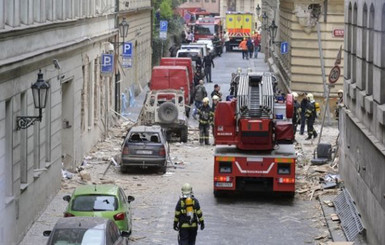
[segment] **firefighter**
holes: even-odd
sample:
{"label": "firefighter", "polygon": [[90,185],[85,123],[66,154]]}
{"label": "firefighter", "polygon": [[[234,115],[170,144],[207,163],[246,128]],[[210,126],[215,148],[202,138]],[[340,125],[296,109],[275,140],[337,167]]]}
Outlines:
{"label": "firefighter", "polygon": [[205,87],[204,84],[203,80],[200,80],[198,85],[195,87],[193,96],[195,105],[195,109],[193,113],[193,118],[196,119],[196,115],[198,111],[198,109],[202,106],[202,102],[205,97],[207,96],[207,92]]}
{"label": "firefighter", "polygon": [[296,133],[298,123],[299,125],[300,119],[300,105],[297,100],[298,98],[298,94],[295,92],[292,93],[292,94],[294,102],[294,111],[293,115],[292,120],[294,131],[294,136]]}
{"label": "firefighter", "polygon": [[209,98],[205,97],[202,102],[203,102],[203,105],[198,109],[199,121],[199,126],[200,138],[199,136],[200,145],[204,145],[202,144],[205,143],[205,145],[209,145],[209,131],[210,127],[213,117],[212,118],[213,113],[209,105]]}
{"label": "firefighter", "polygon": [[308,102],[307,98],[307,94],[305,92],[305,96],[302,100],[300,104],[300,112],[301,122],[300,131],[300,135],[303,135],[304,133],[306,121],[305,113]]}
{"label": "firefighter", "polygon": [[312,137],[316,138],[318,134],[316,132],[313,127],[314,125],[315,119],[317,115],[316,112],[316,108],[315,104],[314,97],[310,92],[307,96],[308,103],[306,108],[305,115],[307,122],[307,126],[308,136],[306,139],[306,140],[310,140]]}
{"label": "firefighter", "polygon": [[217,105],[220,100],[220,97],[216,96],[218,95],[213,95],[212,98],[212,104],[211,108],[212,114],[212,123],[211,121],[212,128],[212,132],[213,136],[215,136],[214,133],[214,126],[215,114],[215,110]]}
{"label": "firefighter", "polygon": [[199,201],[195,198],[193,194],[191,184],[186,183],[181,187],[182,195],[178,201],[175,210],[175,215],[174,222],[173,226],[174,230],[179,231],[178,242],[179,245],[195,245],[196,237],[197,236],[198,224],[200,225],[200,229],[203,230],[205,226],[202,212],[200,208]]}

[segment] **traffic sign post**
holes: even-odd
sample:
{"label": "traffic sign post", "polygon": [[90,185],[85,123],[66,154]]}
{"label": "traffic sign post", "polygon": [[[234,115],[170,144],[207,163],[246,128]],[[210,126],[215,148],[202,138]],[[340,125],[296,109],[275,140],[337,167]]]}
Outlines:
{"label": "traffic sign post", "polygon": [[341,73],[340,67],[337,65],[335,66],[334,66],[331,70],[329,74],[329,79],[328,77],[329,83],[333,84],[338,81],[339,77],[340,77]]}
{"label": "traffic sign post", "polygon": [[289,47],[288,42],[282,42],[280,48],[281,55],[282,54],[287,54],[288,52]]}
{"label": "traffic sign post", "polygon": [[167,38],[168,25],[168,21],[160,21],[160,31],[159,35],[160,39],[166,40]]}
{"label": "traffic sign post", "polygon": [[132,47],[133,47],[132,42],[124,42],[122,48],[123,46],[122,56],[131,58],[133,54]]}
{"label": "traffic sign post", "polygon": [[101,74],[104,75],[112,75],[114,71],[114,55],[112,54],[102,54],[101,61],[102,61],[101,68]]}

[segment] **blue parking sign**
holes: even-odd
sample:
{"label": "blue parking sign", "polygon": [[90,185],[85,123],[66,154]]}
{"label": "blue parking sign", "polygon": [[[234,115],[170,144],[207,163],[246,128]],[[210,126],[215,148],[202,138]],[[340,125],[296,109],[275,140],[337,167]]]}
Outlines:
{"label": "blue parking sign", "polygon": [[101,69],[101,73],[104,74],[113,73],[114,63],[114,55],[112,54],[102,54],[101,60],[102,59]]}
{"label": "blue parking sign", "polygon": [[166,21],[160,21],[160,32],[167,32],[168,26],[168,22]]}
{"label": "blue parking sign", "polygon": [[122,55],[125,57],[132,57],[132,42],[124,42],[123,45],[123,50]]}
{"label": "blue parking sign", "polygon": [[288,42],[282,42],[281,45],[280,50],[281,54],[286,54],[288,53],[289,45],[288,47]]}

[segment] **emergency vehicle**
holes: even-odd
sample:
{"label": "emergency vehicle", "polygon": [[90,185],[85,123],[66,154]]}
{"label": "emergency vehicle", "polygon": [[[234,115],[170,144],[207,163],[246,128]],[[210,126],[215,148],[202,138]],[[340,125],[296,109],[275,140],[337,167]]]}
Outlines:
{"label": "emergency vehicle", "polygon": [[226,15],[226,23],[225,21],[226,30],[228,34],[230,39],[228,48],[231,49],[227,51],[236,50],[240,49],[238,47],[241,41],[245,38],[251,37],[253,33],[254,19],[253,14],[251,13],[235,12],[227,12]]}
{"label": "emergency vehicle", "polygon": [[237,73],[231,85],[236,87],[232,89],[234,98],[230,101],[219,102],[216,108],[215,115],[214,134],[216,147],[214,157],[214,195],[217,196],[223,193],[242,191],[264,191],[283,192],[290,195],[294,195],[295,189],[295,174],[296,154],[294,146],[294,132],[292,123],[293,109],[293,98],[291,94],[286,95],[286,100],[277,101],[274,94],[273,75],[268,72],[261,73],[251,72],[246,74]]}
{"label": "emergency vehicle", "polygon": [[206,17],[202,18],[199,18],[196,22],[194,28],[194,40],[196,41],[200,39],[211,39],[214,37],[214,33],[220,39],[222,38],[222,34],[223,30],[222,21],[220,17]]}

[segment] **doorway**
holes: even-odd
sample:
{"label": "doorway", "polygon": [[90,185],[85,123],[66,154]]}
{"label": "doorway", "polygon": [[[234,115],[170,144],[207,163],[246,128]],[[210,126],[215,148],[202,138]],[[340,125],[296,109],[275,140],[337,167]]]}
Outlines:
{"label": "doorway", "polygon": [[62,81],[62,112],[61,116],[62,126],[61,134],[62,138],[62,160],[64,169],[71,170],[75,169],[74,158],[74,129],[73,125],[74,119],[74,88],[73,81],[71,78],[70,80]]}

